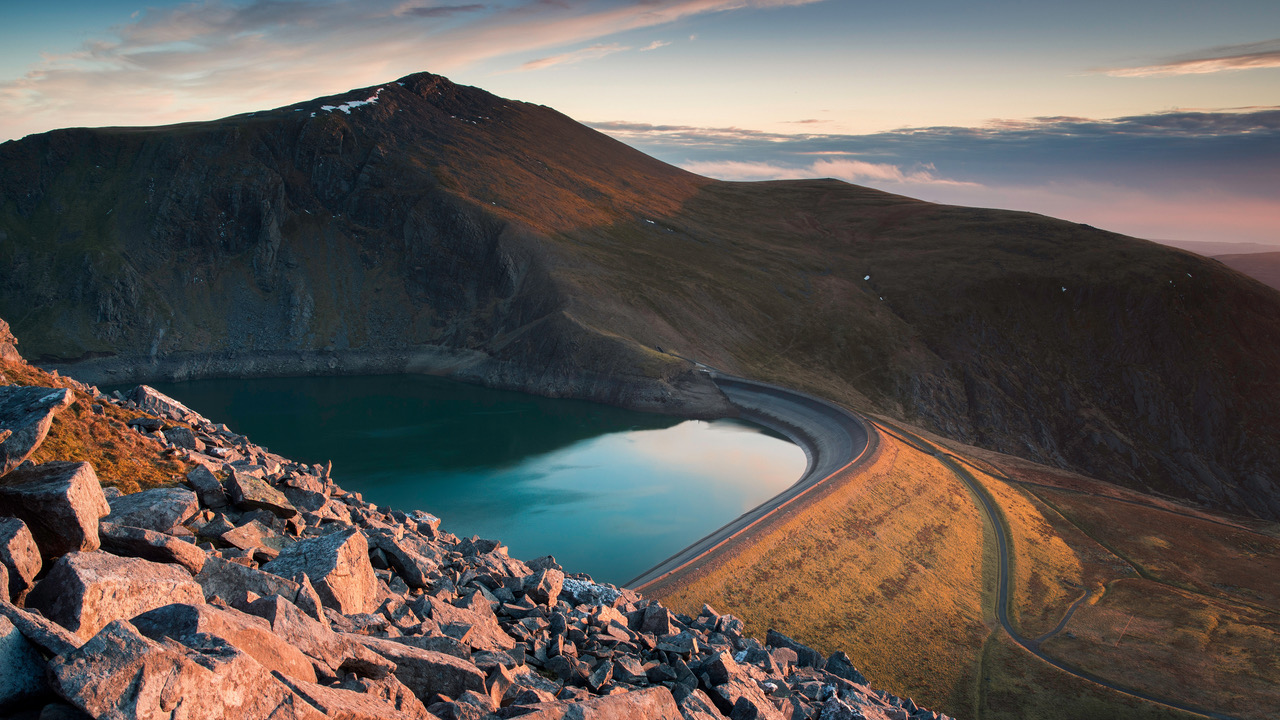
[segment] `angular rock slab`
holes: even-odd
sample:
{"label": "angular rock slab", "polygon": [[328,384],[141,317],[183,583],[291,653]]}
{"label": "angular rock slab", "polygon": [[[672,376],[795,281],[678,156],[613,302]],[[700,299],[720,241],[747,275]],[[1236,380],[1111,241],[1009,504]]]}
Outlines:
{"label": "angular rock slab", "polygon": [[201,588],[185,569],[173,565],[156,563],[136,558],[124,558],[102,552],[88,553],[76,552],[62,557],[28,596],[27,606],[40,610],[44,616],[70,630],[83,639],[88,639],[112,621],[131,618],[141,613],[173,603],[201,604],[205,601]]}
{"label": "angular rock slab", "polygon": [[37,614],[17,607],[5,601],[0,601],[0,615],[9,621],[34,645],[47,655],[51,656],[62,655],[73,651],[82,645],[83,641],[64,628]]}
{"label": "angular rock slab", "polygon": [[248,720],[266,718],[274,720],[319,720],[325,716],[279,681],[252,658],[211,635],[192,638],[194,647],[173,643],[160,644],[144,636],[125,620],[110,623],[78,650],[51,660],[49,678],[58,694],[91,716],[108,720],[147,718]]}
{"label": "angular rock slab", "polygon": [[0,564],[7,572],[8,579],[6,586],[0,586],[0,594],[6,600],[20,601],[34,584],[34,579],[42,567],[42,560],[34,538],[24,522],[20,518],[0,517]]}
{"label": "angular rock slab", "polygon": [[263,566],[262,571],[297,580],[304,576],[309,578],[324,605],[346,615],[369,613],[377,609],[379,602],[379,589],[377,577],[370,562],[368,544],[363,534],[358,529],[352,528],[324,536],[300,541],[284,549],[278,558]]}
{"label": "angular rock slab", "polygon": [[11,621],[4,617],[0,617],[0,713],[6,713],[49,693],[49,689],[44,679],[46,663],[36,649],[14,625]]}
{"label": "angular rock slab", "polygon": [[73,551],[93,551],[99,548],[98,528],[99,520],[111,511],[92,465],[85,462],[51,462],[17,470],[8,474],[0,488],[0,514],[19,518],[25,522],[46,561]]}
{"label": "angular rock slab", "polygon": [[177,420],[193,421],[205,423],[209,421],[177,400],[162,393],[147,385],[140,385],[128,394],[128,398],[134,401],[143,411]]}
{"label": "angular rock slab", "polygon": [[33,454],[46,437],[56,413],[74,402],[74,396],[68,389],[5,385],[0,387],[0,435],[6,430],[10,431],[9,435],[0,442],[0,476],[8,474]]}
{"label": "angular rock slab", "polygon": [[246,612],[250,601],[249,592],[258,597],[280,595],[296,605],[309,615],[327,625],[320,601],[310,583],[300,583],[266,572],[223,560],[209,555],[200,573],[194,579],[202,587],[205,598],[210,599],[215,596]]}
{"label": "angular rock slab", "polygon": [[327,717],[343,720],[435,720],[416,698],[408,697],[413,702],[401,710],[381,697],[364,692],[358,692],[342,688],[322,686],[314,683],[297,682],[286,678],[281,678],[286,685],[297,694],[322,711]]}
{"label": "angular rock slab", "polygon": [[601,697],[574,704],[558,702],[533,705],[534,711],[518,716],[529,720],[636,720],[685,720],[670,691],[665,686],[651,688]]}
{"label": "angular rock slab", "polygon": [[307,656],[332,669],[378,679],[385,678],[395,670],[395,664],[361,645],[334,632],[327,626],[308,616],[295,605],[278,595],[257,599],[245,611],[267,621],[273,633]]}
{"label": "angular rock slab", "polygon": [[228,499],[222,485],[212,471],[202,465],[198,465],[186,475],[186,482],[197,494],[202,505],[209,508],[216,509],[224,507],[228,504]]}
{"label": "angular rock slab", "polygon": [[207,605],[171,604],[135,616],[131,622],[139,632],[157,642],[169,637],[183,644],[185,639],[201,633],[217,637],[251,656],[266,669],[300,681],[315,682],[317,678],[311,662],[304,654],[284,639],[273,633],[270,623],[262,618],[237,611]]}
{"label": "angular rock slab", "polygon": [[115,555],[141,558],[155,562],[181,565],[192,575],[198,574],[202,569],[207,557],[206,553],[194,544],[166,534],[142,528],[121,526],[106,522],[102,522],[99,531],[102,549]]}
{"label": "angular rock slab", "polygon": [[172,535],[177,528],[199,512],[199,503],[196,493],[176,486],[147,490],[118,497],[108,501],[111,511],[106,520],[117,525],[141,528]]}
{"label": "angular rock slab", "polygon": [[485,675],[473,664],[445,654],[416,648],[384,639],[358,635],[346,635],[350,639],[396,664],[395,676],[419,698],[428,698],[434,693],[456,698],[469,690],[482,694],[486,694]]}
{"label": "angular rock slab", "polygon": [[263,509],[283,518],[289,518],[298,514],[297,510],[282,493],[260,478],[234,470],[226,483],[226,491],[233,504],[239,507],[249,509]]}

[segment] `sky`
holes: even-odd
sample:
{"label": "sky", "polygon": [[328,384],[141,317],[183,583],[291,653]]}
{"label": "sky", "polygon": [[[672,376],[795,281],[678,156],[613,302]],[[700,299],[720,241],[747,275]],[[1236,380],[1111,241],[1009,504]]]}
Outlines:
{"label": "sky", "polygon": [[218,118],[378,84],[426,70],[515,99],[544,104],[673,164],[713,177],[733,180],[832,177],[932,201],[1034,211],[1154,240],[1280,244],[1280,2],[1269,0],[1198,2],[1167,0],[988,1],[720,0],[218,0],[141,4],[124,0],[63,0],[41,3],[0,0],[0,141],[69,126],[148,125]]}

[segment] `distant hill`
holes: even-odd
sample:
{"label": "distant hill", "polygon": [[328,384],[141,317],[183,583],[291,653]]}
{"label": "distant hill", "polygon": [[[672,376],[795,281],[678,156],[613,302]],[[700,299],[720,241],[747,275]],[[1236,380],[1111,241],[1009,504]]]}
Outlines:
{"label": "distant hill", "polygon": [[1231,268],[1256,279],[1280,291],[1280,252],[1267,252],[1265,253],[1231,254],[1214,256],[1214,258]]}
{"label": "distant hill", "polygon": [[89,380],[407,370],[443,373],[492,385],[685,414],[714,414],[725,406],[685,358],[813,391],[859,408],[886,413],[963,441],[1136,487],[1274,519],[1280,514],[1280,296],[1221,264],[1180,250],[1034,214],[937,205],[830,180],[732,184],[709,180],[661,163],[547,108],[506,100],[426,73],[395,82],[265,112],[169,127],[60,130],[0,145],[0,315],[9,318],[28,355]]}
{"label": "distant hill", "polygon": [[1200,241],[1153,240],[1161,244],[1190,251],[1206,257],[1216,257],[1226,254],[1248,254],[1280,251],[1280,244],[1266,244],[1251,242],[1222,242]]}

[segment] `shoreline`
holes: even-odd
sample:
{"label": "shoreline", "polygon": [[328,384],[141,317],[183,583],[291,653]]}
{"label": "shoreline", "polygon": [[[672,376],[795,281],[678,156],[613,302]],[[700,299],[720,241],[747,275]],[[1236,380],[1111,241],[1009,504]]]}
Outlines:
{"label": "shoreline", "polygon": [[739,412],[738,416],[782,433],[803,449],[808,461],[806,469],[797,481],[773,497],[685,548],[624,584],[626,588],[639,591],[687,568],[694,563],[742,538],[745,533],[809,491],[868,457],[868,451],[874,444],[875,431],[870,423],[846,409],[812,395],[770,384],[704,370]]}

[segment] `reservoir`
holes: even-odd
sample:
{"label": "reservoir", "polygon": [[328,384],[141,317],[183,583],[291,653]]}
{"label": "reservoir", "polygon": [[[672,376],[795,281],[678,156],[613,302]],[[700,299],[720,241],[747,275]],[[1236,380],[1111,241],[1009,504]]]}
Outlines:
{"label": "reservoir", "polygon": [[442,529],[462,537],[477,535],[502,541],[516,558],[529,559],[550,553],[570,572],[587,572],[598,580],[620,585],[794,483],[806,469],[804,450],[764,428],[737,420],[697,421],[628,411],[585,401],[546,398],[419,375],[382,376],[203,380],[153,385],[197,411],[285,457],[307,463],[333,462],[334,481],[377,505],[405,511],[421,509],[443,518]]}

